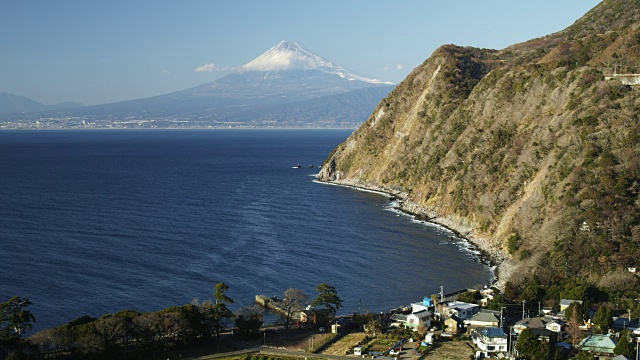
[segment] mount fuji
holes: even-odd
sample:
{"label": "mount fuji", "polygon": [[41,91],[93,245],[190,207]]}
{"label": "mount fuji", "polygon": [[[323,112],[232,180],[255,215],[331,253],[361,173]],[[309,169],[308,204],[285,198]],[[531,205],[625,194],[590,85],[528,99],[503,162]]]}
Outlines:
{"label": "mount fuji", "polygon": [[385,84],[392,85],[392,83],[369,78],[352,72],[310,52],[297,42],[293,42],[281,41],[266,52],[242,67],[246,71],[268,71],[291,70],[317,70],[324,73],[337,75],[343,79],[360,81],[373,84]]}
{"label": "mount fuji", "polygon": [[[242,66],[235,72],[216,80],[189,89],[154,97],[86,107],[56,112],[53,116],[66,117],[81,117],[100,127],[100,122],[115,122],[125,119],[130,122],[140,119],[141,126],[166,127],[200,127],[258,126],[289,127],[354,127],[365,121],[380,100],[393,89],[394,84],[370,78],[356,73],[335,64],[309,51],[296,42],[281,41],[258,57]],[[47,112],[46,116],[51,117],[53,112]]]}

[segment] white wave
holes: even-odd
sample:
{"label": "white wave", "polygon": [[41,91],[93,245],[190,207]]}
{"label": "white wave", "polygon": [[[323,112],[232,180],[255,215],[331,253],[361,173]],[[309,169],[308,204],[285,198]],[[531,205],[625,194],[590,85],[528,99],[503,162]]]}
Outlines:
{"label": "white wave", "polygon": [[327,182],[315,180],[313,182],[325,185],[328,185],[342,187],[353,189],[359,191],[377,194],[390,198],[392,197],[392,195],[382,191],[372,190],[359,187],[350,185],[339,184],[330,182]]}

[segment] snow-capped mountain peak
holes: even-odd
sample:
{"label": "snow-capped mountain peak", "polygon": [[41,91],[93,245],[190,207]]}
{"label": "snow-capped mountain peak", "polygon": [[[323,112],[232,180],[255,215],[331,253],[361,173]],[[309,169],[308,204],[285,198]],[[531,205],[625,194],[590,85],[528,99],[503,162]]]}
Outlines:
{"label": "snow-capped mountain peak", "polygon": [[370,78],[354,73],[327,60],[309,51],[297,42],[281,41],[258,57],[250,62],[242,66],[243,71],[267,71],[290,70],[318,70],[323,72],[337,75],[348,80],[357,80],[369,83],[378,84],[393,84]]}

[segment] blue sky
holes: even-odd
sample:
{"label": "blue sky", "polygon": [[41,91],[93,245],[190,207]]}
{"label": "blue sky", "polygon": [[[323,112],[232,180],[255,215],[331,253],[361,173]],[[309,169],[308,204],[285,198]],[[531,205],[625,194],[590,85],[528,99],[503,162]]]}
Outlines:
{"label": "blue sky", "polygon": [[370,0],[222,1],[171,1],[17,0],[1,0],[0,9],[0,91],[25,96],[47,104],[72,101],[94,104],[154,96],[195,86],[225,76],[225,71],[193,71],[207,63],[221,69],[245,64],[282,40],[297,41],[309,50],[337,64],[359,73],[386,81],[399,82],[416,66],[422,63],[438,46],[449,43],[496,49],[561,30],[571,24],[599,2],[595,0],[541,0],[537,1],[477,0],[436,1],[426,0]]}

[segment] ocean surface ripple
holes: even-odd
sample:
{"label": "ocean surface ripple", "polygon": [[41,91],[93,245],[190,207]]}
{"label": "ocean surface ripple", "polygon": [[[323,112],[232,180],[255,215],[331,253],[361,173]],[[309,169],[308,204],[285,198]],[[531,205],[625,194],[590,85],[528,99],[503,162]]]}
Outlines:
{"label": "ocean surface ripple", "polygon": [[30,297],[38,328],[61,325],[83,315],[98,316],[123,310],[151,311],[211,298],[215,283],[223,281],[230,286],[228,293],[239,306],[253,304],[255,294],[280,295],[289,287],[300,288],[313,298],[316,285],[325,282],[335,286],[345,305],[339,312],[383,311],[428,297],[445,284],[445,291],[486,284],[492,277],[491,268],[482,263],[478,253],[446,229],[399,216],[386,196],[312,182],[316,169],[307,166],[321,164],[335,146],[347,138],[349,130],[86,131],[0,132],[0,242],[0,302],[12,296]]}

